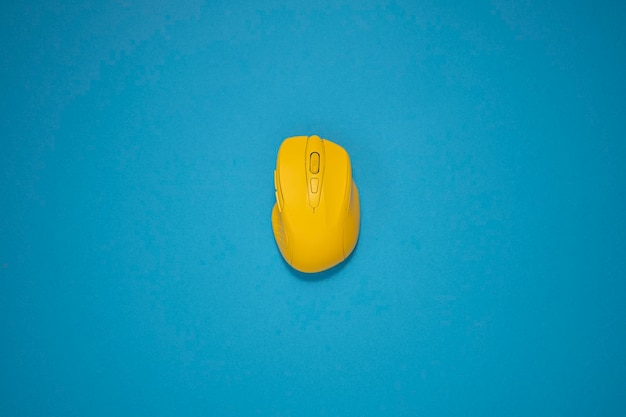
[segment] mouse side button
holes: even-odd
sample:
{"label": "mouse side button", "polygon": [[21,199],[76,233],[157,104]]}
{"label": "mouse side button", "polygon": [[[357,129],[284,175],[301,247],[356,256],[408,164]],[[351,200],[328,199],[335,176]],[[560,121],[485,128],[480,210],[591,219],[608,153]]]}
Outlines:
{"label": "mouse side button", "polygon": [[276,191],[275,194],[277,204],[279,212],[282,212],[283,210],[283,202],[282,197],[279,191]]}

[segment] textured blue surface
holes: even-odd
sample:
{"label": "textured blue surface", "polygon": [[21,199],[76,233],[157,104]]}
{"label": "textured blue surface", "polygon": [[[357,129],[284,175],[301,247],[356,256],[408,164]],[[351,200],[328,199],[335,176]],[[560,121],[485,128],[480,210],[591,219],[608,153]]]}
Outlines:
{"label": "textured blue surface", "polygon": [[[385,2],[83,2],[82,6],[47,1],[5,5],[0,16],[0,144],[0,416],[179,415],[260,416],[593,416],[626,414],[626,219],[626,82],[626,12],[610,2],[409,2]],[[273,194],[272,172],[278,147],[286,136],[316,133],[343,145],[350,153],[362,204],[361,238],[349,262],[316,280],[305,280],[285,266],[274,244],[270,223]]]}

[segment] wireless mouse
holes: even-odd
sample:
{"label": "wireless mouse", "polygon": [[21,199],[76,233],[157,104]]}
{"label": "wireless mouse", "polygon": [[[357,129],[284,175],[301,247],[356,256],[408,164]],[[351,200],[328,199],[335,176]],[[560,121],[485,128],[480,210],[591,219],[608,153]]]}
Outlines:
{"label": "wireless mouse", "polygon": [[350,159],[346,151],[340,146],[328,140],[314,136],[296,136],[285,139],[279,148],[274,179],[276,202],[272,211],[272,224],[274,236],[279,250],[286,262],[296,270],[307,273],[321,272],[338,264],[347,258],[356,246],[360,228],[360,207],[358,189],[353,179]]}

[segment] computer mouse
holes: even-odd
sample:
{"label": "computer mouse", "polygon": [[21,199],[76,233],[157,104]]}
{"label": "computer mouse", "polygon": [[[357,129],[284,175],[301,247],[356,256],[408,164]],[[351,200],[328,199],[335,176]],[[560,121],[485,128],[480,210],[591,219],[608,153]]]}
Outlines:
{"label": "computer mouse", "polygon": [[353,179],[350,159],[345,149],[329,140],[314,136],[296,136],[285,139],[279,148],[274,179],[276,201],[272,211],[272,224],[275,240],[280,252],[287,263],[296,270],[307,273],[314,273],[326,270],[342,262],[351,254],[357,243],[360,227],[360,206],[358,189]]}

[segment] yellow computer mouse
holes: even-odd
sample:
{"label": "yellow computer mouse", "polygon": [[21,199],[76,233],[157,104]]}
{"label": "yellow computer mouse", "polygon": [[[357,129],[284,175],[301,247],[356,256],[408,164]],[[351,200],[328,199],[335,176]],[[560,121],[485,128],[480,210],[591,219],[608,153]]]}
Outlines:
{"label": "yellow computer mouse", "polygon": [[285,139],[278,152],[274,181],[276,193],[276,201],[272,213],[272,223],[274,235],[279,250],[286,262],[298,271],[309,273],[321,272],[338,264],[347,258],[353,250],[358,239],[360,226],[360,207],[358,190],[353,180],[350,159],[346,151],[340,146],[331,141],[315,136],[298,136]]}

